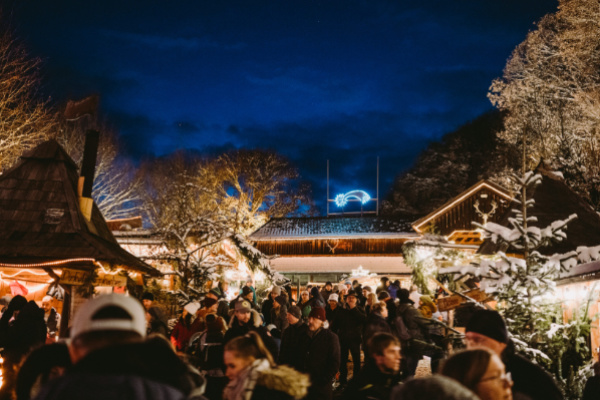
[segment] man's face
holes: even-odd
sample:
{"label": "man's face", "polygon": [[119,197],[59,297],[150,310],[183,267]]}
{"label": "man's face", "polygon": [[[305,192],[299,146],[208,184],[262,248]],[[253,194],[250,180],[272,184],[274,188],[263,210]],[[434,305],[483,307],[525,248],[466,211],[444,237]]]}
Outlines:
{"label": "man's face", "polygon": [[246,310],[237,310],[236,309],[235,314],[239,322],[243,323],[247,323],[250,319],[251,315],[251,312]]}
{"label": "man's face", "polygon": [[363,297],[364,297],[366,298],[368,294],[368,291],[365,289],[362,290]]}
{"label": "man's face", "polygon": [[148,299],[144,299],[142,302],[145,309],[148,310],[150,309],[153,303],[153,301]]}
{"label": "man's face", "polygon": [[46,313],[50,312],[52,307],[50,301],[43,301],[42,304],[42,308]]}
{"label": "man's face", "polygon": [[286,315],[287,320],[290,325],[294,325],[300,320],[297,318],[293,315],[289,313],[287,313],[287,317]]}
{"label": "man's face", "polygon": [[400,351],[400,346],[392,342],[383,352],[384,353],[380,355],[375,353],[374,358],[377,366],[383,373],[392,373],[400,371],[400,362],[401,358]]}
{"label": "man's face", "polygon": [[488,349],[500,356],[507,345],[496,340],[475,332],[465,332],[465,340],[467,349],[479,348],[483,347]]}
{"label": "man's face", "polygon": [[333,285],[329,284],[325,286],[326,291],[330,291],[332,290],[332,286]]}
{"label": "man's face", "polygon": [[309,317],[308,320],[308,327],[310,331],[317,331],[323,325],[323,321],[317,318]]}
{"label": "man's face", "polygon": [[348,296],[346,299],[346,301],[349,307],[352,308],[356,307],[357,302],[357,298],[354,296]]}
{"label": "man's face", "polygon": [[301,295],[302,301],[305,302],[309,300],[309,294],[305,292],[304,291]]}
{"label": "man's face", "polygon": [[329,303],[330,307],[332,310],[336,308],[338,304],[337,301],[331,300],[327,303]]}

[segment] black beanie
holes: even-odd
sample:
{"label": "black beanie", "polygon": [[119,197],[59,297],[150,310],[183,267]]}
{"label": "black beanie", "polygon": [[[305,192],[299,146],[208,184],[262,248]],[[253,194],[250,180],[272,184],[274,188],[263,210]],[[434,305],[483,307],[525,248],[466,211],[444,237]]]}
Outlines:
{"label": "black beanie", "polygon": [[154,295],[153,294],[149,292],[145,292],[142,297],[142,300],[147,300],[154,301],[155,299]]}
{"label": "black beanie", "polygon": [[465,332],[474,332],[485,336],[495,340],[501,343],[508,343],[508,333],[506,325],[503,319],[497,311],[480,309],[474,312],[466,325]]}

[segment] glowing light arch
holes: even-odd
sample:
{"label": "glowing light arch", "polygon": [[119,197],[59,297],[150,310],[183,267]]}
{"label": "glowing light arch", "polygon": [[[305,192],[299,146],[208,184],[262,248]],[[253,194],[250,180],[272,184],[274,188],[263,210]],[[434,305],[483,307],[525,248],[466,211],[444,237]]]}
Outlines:
{"label": "glowing light arch", "polygon": [[372,199],[369,194],[362,190],[354,190],[343,194],[338,194],[335,198],[335,202],[338,207],[343,207],[347,204],[350,199],[355,199],[359,201],[364,205]]}

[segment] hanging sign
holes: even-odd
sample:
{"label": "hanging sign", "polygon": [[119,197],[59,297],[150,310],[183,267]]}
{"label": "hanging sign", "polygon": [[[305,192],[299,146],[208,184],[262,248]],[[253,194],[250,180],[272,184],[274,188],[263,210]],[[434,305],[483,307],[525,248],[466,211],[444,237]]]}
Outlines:
{"label": "hanging sign", "polygon": [[[70,269],[63,269],[59,284],[80,286],[90,279],[91,273],[90,271],[86,271]],[[93,283],[93,286],[104,286],[119,287],[126,286],[127,280],[125,276],[114,274],[114,275],[99,273]]]}
{"label": "hanging sign", "polygon": [[[452,310],[460,306],[464,302],[468,301],[459,295],[455,294],[450,296],[442,298],[441,297],[437,299],[437,306],[439,311],[447,311]],[[476,301],[481,302],[485,302],[489,298],[487,294],[479,289],[475,289],[468,292],[464,293],[464,295],[471,298]]]}

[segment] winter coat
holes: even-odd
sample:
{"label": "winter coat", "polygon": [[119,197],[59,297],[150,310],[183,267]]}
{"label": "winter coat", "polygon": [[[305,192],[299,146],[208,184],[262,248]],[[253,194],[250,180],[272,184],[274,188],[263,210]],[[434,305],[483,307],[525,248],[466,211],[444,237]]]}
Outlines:
{"label": "winter coat", "polygon": [[324,300],[319,291],[317,287],[313,287],[311,290],[310,295],[311,296],[308,302],[311,306],[313,308],[317,307],[321,307],[325,308],[326,304],[326,300]]}
{"label": "winter coat", "polygon": [[395,300],[397,297],[397,293],[399,289],[400,288],[393,284],[390,284],[387,289],[387,290],[390,295],[391,299]]}
{"label": "winter coat", "polygon": [[511,373],[514,384],[512,388],[514,398],[516,394],[521,394],[527,396],[533,400],[562,400],[563,396],[554,379],[543,369],[515,352],[513,343],[509,342],[508,346],[504,350],[501,357],[506,367],[506,371]]}
{"label": "winter coat", "polygon": [[338,330],[337,330],[340,342],[349,343],[361,343],[363,330],[366,320],[366,313],[360,306],[356,306],[354,309],[345,308],[341,308],[338,320]]}
{"label": "winter coat", "polygon": [[[281,332],[288,327],[289,323],[287,319],[287,306],[279,306],[281,307],[277,310],[274,308],[271,309],[271,313],[270,317],[271,321],[270,323],[276,326],[277,329]],[[266,320],[265,323],[266,325]]]}
{"label": "winter coat", "polygon": [[302,313],[302,319],[306,322],[310,313],[312,309],[310,300],[307,300],[309,301],[303,303],[303,302],[300,301],[297,305],[300,309]]}
{"label": "winter coat", "polygon": [[51,308],[48,318],[46,321],[46,325],[49,338],[50,337],[55,337],[60,328],[59,324],[60,322],[60,313],[59,315],[55,308]]}
{"label": "winter coat", "polygon": [[42,346],[46,342],[47,332],[46,324],[44,320],[44,311],[38,307],[34,301],[29,301],[20,311],[18,315],[8,329],[3,353],[8,362],[13,362],[17,363],[34,348]]}
{"label": "winter coat", "polygon": [[592,376],[587,381],[583,392],[583,396],[581,400],[595,400],[600,399],[600,376]]}
{"label": "winter coat", "polygon": [[173,351],[164,339],[156,338],[139,343],[134,343],[112,346],[95,351],[87,355],[70,369],[61,377],[51,381],[42,389],[36,400],[57,400],[61,399],[80,400],[87,399],[91,400],[120,399],[176,400],[183,399],[206,399],[202,396],[205,381],[198,372],[183,362]]}
{"label": "winter coat", "polygon": [[151,307],[148,311],[151,317],[149,323],[147,330],[148,335],[152,333],[162,335],[166,338],[168,338],[168,324],[167,319],[163,311],[158,307]]}
{"label": "winter coat", "polygon": [[311,337],[306,329],[301,345],[303,358],[303,366],[301,371],[309,374],[311,381],[311,390],[315,388],[326,386],[331,386],[333,380],[339,370],[340,364],[340,348],[338,336],[328,329],[321,328]]}
{"label": "winter coat", "polygon": [[388,333],[392,333],[390,326],[385,318],[383,318],[380,314],[372,313],[367,318],[365,325],[363,336],[363,349],[366,353],[367,349],[368,340],[377,333],[382,333],[380,332]]}
{"label": "winter coat", "polygon": [[242,336],[251,331],[257,332],[263,341],[266,347],[271,353],[275,361],[278,357],[278,348],[276,343],[263,325],[262,319],[258,311],[252,310],[250,320],[246,323],[240,323],[235,315],[232,316],[229,324],[229,328],[225,334],[224,339],[224,344],[236,337]]}
{"label": "winter coat", "polygon": [[326,317],[329,322],[329,329],[333,332],[337,334],[339,333],[339,318],[342,308],[342,306],[338,303],[337,307],[335,309],[331,309],[330,305],[328,304],[325,309],[326,311]]}
{"label": "winter coat", "polygon": [[330,295],[334,293],[333,290],[326,290],[324,287],[320,292],[321,296],[325,302],[328,302],[329,300]]}
{"label": "winter coat", "polygon": [[269,293],[269,297],[265,300],[263,301],[261,309],[261,312],[263,316],[265,325],[267,325],[271,324],[271,310],[273,309],[273,305],[274,301]]}
{"label": "winter coat", "polygon": [[217,315],[222,318],[226,321],[229,320],[230,316],[229,311],[230,311],[230,307],[229,302],[225,299],[218,299]]}
{"label": "winter coat", "polygon": [[401,378],[401,374],[386,374],[380,371],[374,362],[369,360],[361,370],[358,376],[350,381],[343,394],[343,399],[348,400],[386,400],[390,399],[391,391],[393,387],[400,383]]}
{"label": "winter coat", "polygon": [[263,371],[258,378],[251,400],[288,400],[303,399],[307,394],[310,383],[308,375],[299,372],[293,369],[283,365]]}
{"label": "winter coat", "polygon": [[387,311],[388,309],[388,315],[387,322],[391,324],[393,319],[396,317],[397,313],[397,309],[398,307],[394,299],[389,298],[385,300]]}
{"label": "winter coat", "polygon": [[180,317],[177,322],[171,333],[171,341],[175,347],[177,351],[182,352],[186,352],[189,341],[192,335],[200,330],[202,323],[202,321],[197,318],[190,324],[187,323],[184,318]]}
{"label": "winter coat", "polygon": [[298,370],[302,369],[303,362],[301,344],[302,346],[302,341],[306,334],[308,327],[301,319],[296,324],[290,325],[283,331],[281,340],[279,358],[278,363],[288,365]]}

